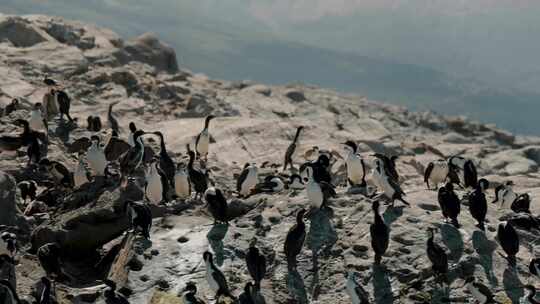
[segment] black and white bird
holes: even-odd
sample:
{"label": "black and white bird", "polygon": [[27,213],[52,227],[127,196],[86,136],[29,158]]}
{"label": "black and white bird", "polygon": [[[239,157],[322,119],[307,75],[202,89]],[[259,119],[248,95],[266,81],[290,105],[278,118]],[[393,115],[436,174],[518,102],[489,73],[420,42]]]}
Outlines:
{"label": "black and white bird", "polygon": [[[434,242],[434,233],[435,229],[431,227],[428,230],[427,251],[427,255],[429,259],[432,264],[432,269],[436,276],[445,276],[448,272],[448,257],[445,251],[441,246]],[[443,280],[446,281],[446,279]]]}
{"label": "black and white bird", "polygon": [[383,195],[390,201],[393,206],[395,200],[399,200],[409,207],[410,204],[406,201],[404,199],[405,194],[395,178],[388,175],[388,171],[385,170],[385,166],[384,162],[380,159],[375,159],[375,167],[372,174],[374,183],[380,191],[382,191],[381,195]]}
{"label": "black and white bird", "polygon": [[188,146],[189,163],[188,161],[187,171],[189,175],[189,179],[195,191],[195,200],[197,196],[202,197],[208,188],[208,178],[205,171],[204,173],[201,169],[194,168],[195,152],[191,151]]}
{"label": "black and white bird", "polygon": [[142,164],[145,152],[145,148],[142,140],[142,136],[146,133],[142,130],[137,130],[134,134],[135,145],[130,148],[124,155],[120,161],[120,170],[122,175],[126,183],[128,177],[134,173]]}
{"label": "black and white bird", "polygon": [[5,245],[5,248],[9,253],[12,260],[13,261],[17,251],[17,236],[13,233],[7,232],[3,232],[0,236],[0,237]]}
{"label": "black and white bird", "polygon": [[216,293],[215,299],[216,303],[219,303],[219,299],[223,296],[227,296],[233,298],[234,298],[229,289],[228,284],[224,275],[219,268],[216,267],[213,260],[213,254],[207,251],[202,255],[205,263],[206,273],[206,279],[209,285],[210,289]]}
{"label": "black and white bird", "polygon": [[469,202],[469,210],[472,217],[478,222],[477,227],[484,231],[486,230],[484,224],[487,212],[487,208],[488,208],[486,199],[485,192],[489,187],[489,182],[485,179],[480,179],[477,185],[475,190],[470,193],[468,198]]}
{"label": "black and white bird", "polygon": [[113,130],[105,144],[105,148],[104,150],[107,161],[111,162],[116,160],[119,158],[132,148],[127,142],[122,139],[120,139],[117,132]]}
{"label": "black and white bird", "polygon": [[23,201],[25,204],[29,198],[31,200],[29,201],[34,201],[36,197],[37,191],[37,184],[35,181],[31,180],[25,180],[27,181],[22,181],[18,183],[18,187],[20,191]]}
{"label": "black and white bird", "polygon": [[214,224],[221,223],[228,223],[228,205],[225,197],[220,189],[213,187],[209,187],[205,192],[204,196],[206,201],[208,205],[208,209],[210,213],[214,219]]}
{"label": "black and white bird", "polygon": [[124,295],[123,295],[116,291],[117,287],[117,284],[113,281],[109,279],[107,279],[103,281],[107,288],[104,292],[104,296],[106,301],[106,304],[129,304],[129,302]]}
{"label": "black and white bird", "polygon": [[252,192],[252,194],[263,193],[278,193],[284,190],[285,188],[285,184],[280,176],[273,175],[269,175],[267,176],[266,176],[263,182],[257,184]]}
{"label": "black and white bird", "polygon": [[198,158],[207,160],[207,158],[209,150],[210,139],[209,128],[210,121],[216,117],[212,115],[210,115],[206,117],[204,127],[202,131],[196,136],[195,141],[195,150],[197,153]]}
{"label": "black and white bird", "polygon": [[88,150],[86,156],[88,164],[94,176],[105,176],[105,170],[108,164],[105,153],[104,148],[100,144],[100,140],[99,136],[93,135],[91,137],[91,145]]}
{"label": "black and white bird", "polygon": [[380,153],[375,153],[373,156],[382,161],[382,167],[386,173],[387,177],[388,176],[397,183],[399,183],[399,176],[396,165],[396,161],[398,158],[398,156],[390,156]]}
{"label": "black and white bird", "polygon": [[159,165],[160,169],[164,172],[167,178],[169,185],[174,186],[175,175],[176,171],[176,165],[172,159],[169,155],[165,144],[165,140],[163,135],[159,130],[153,133],[160,138],[160,142],[159,161]]}
{"label": "black and white bird", "polygon": [[131,230],[135,232],[139,229],[141,230],[143,235],[146,239],[150,239],[150,232],[152,224],[152,214],[150,209],[148,205],[142,202],[136,202],[129,200],[124,203],[124,212],[128,215],[131,225]]}
{"label": "black and white bird", "polygon": [[283,171],[285,171],[286,170],[288,165],[292,168],[294,168],[293,163],[293,157],[297,148],[300,134],[304,127],[302,126],[298,126],[294,138],[290,145],[288,147],[285,154],[284,160]]}
{"label": "black and white bird", "polygon": [[429,163],[425,171],[424,177],[424,181],[426,184],[428,189],[432,189],[436,190],[438,189],[438,185],[445,182],[449,174],[449,170],[448,163],[444,160],[441,159],[436,161]]}
{"label": "black and white bird", "polygon": [[459,184],[465,188],[476,188],[478,181],[478,176],[475,164],[472,160],[464,158],[460,156],[451,156],[448,161],[449,171],[449,176],[452,182]]}
{"label": "black and white bird", "polygon": [[485,285],[479,282],[477,282],[474,276],[470,276],[472,277],[467,278],[465,282],[465,286],[476,301],[481,304],[496,303],[494,296],[490,289]]}
{"label": "black and white bird", "polygon": [[514,185],[512,181],[506,181],[505,183],[496,187],[494,191],[495,197],[494,201],[491,203],[496,204],[498,204],[499,209],[512,204],[517,198],[517,194],[513,191],[512,186]]}
{"label": "black and white bird", "polygon": [[288,231],[284,245],[284,252],[286,256],[288,269],[291,270],[296,268],[297,262],[297,257],[302,250],[306,235],[306,229],[304,221],[304,216],[306,211],[304,209],[300,209],[297,213],[296,218],[296,222]]}
{"label": "black and white bird", "polygon": [[137,131],[138,130],[134,122],[130,122],[129,125],[130,134],[128,136],[128,144],[133,147],[134,147],[136,142],[135,139],[135,134]]}
{"label": "black and white bird", "polygon": [[526,290],[526,294],[521,298],[519,303],[522,304],[540,304],[540,301],[536,300],[536,293],[537,295],[536,287],[530,284],[528,284],[522,287]]}
{"label": "black and white bird", "polygon": [[40,247],[37,251],[37,256],[41,266],[45,270],[46,276],[56,281],[62,281],[67,278],[62,269],[60,260],[61,258],[61,250],[60,246],[56,243],[47,243]]}
{"label": "black and white bird", "polygon": [[512,202],[511,206],[511,210],[515,212],[516,213],[531,213],[530,210],[530,206],[531,200],[529,194],[525,193],[520,195]]}
{"label": "black and white bird", "polygon": [[183,293],[182,298],[184,304],[206,304],[204,301],[197,296],[197,287],[195,283],[193,282],[188,282],[185,288]]}
{"label": "black and white bird", "polygon": [[157,159],[154,159],[145,173],[145,196],[150,202],[154,204],[158,204],[163,201],[167,201],[167,195],[169,187],[169,183],[167,178],[164,172],[158,166],[159,163]]}
{"label": "black and white bird", "polygon": [[42,289],[39,298],[38,304],[51,304],[55,303],[52,298],[52,285],[50,280],[46,277],[42,277],[41,279]]}
{"label": "black and white bird", "polygon": [[454,193],[453,184],[449,182],[438,190],[438,201],[443,215],[446,220],[450,219],[453,226],[459,228],[460,226],[458,221],[458,217],[460,213],[461,207],[461,202],[459,198],[455,192]]}
{"label": "black and white bird", "polygon": [[346,162],[347,174],[348,181],[350,186],[354,186],[357,185],[362,187],[366,187],[366,179],[365,181],[366,173],[365,162],[358,152],[357,144],[352,141],[347,141],[344,143],[347,154],[345,161]]}
{"label": "black and white bird", "polygon": [[40,167],[45,169],[53,178],[56,181],[63,185],[63,186],[71,188],[73,185],[71,172],[61,163],[57,161],[51,161],[47,158],[43,158],[39,163]]}
{"label": "black and white bird", "polygon": [[177,167],[177,170],[175,174],[174,181],[175,192],[176,196],[183,199],[188,198],[190,197],[191,193],[191,184],[189,178],[189,174],[187,170],[187,169],[183,163],[179,163]]}
{"label": "black and white bird", "polygon": [[112,130],[113,131],[117,133],[117,134],[120,133],[120,128],[119,124],[117,120],[114,116],[113,111],[113,106],[117,104],[119,102],[114,102],[110,104],[109,103],[108,112],[107,114],[109,126]]}
{"label": "black and white bird", "polygon": [[306,172],[308,177],[308,181],[306,187],[307,196],[309,201],[314,209],[322,209],[327,201],[331,197],[335,197],[336,193],[332,185],[328,183],[323,181],[319,182],[316,181],[313,175],[313,167],[307,167]]}
{"label": "black and white bird", "polygon": [[42,154],[39,140],[36,134],[31,134],[31,135],[27,137],[27,145],[28,143],[27,151],[27,155],[28,159],[27,166],[33,165],[34,164],[38,164],[42,157]]}
{"label": "black and white bird", "polygon": [[246,262],[249,274],[250,274],[254,281],[256,290],[260,290],[260,284],[266,274],[266,260],[265,256],[261,254],[259,250],[256,246],[256,238],[251,241],[251,242],[246,254]]}
{"label": "black and white bird", "polygon": [[4,292],[3,292],[7,298],[7,299],[6,303],[13,304],[22,304],[22,303],[19,298],[15,288],[8,280],[4,279],[0,279],[0,288],[4,290]]}
{"label": "black and white bird", "polygon": [[375,253],[374,262],[378,266],[381,262],[382,257],[387,250],[389,243],[389,229],[388,227],[379,213],[379,208],[380,206],[379,201],[374,201],[372,207],[374,218],[374,222],[370,226],[371,246]]}
{"label": "black and white bird", "polygon": [[243,197],[249,196],[257,184],[258,182],[258,167],[254,164],[246,163],[242,171],[237,180],[237,192]]}
{"label": "black and white bird", "polygon": [[305,185],[303,181],[301,176],[297,174],[292,174],[289,178],[289,183],[288,181],[287,187],[288,189],[297,190],[303,190],[305,187]]}
{"label": "black and white bird", "polygon": [[355,274],[352,270],[349,270],[347,274],[346,291],[350,298],[352,304],[368,304],[370,303],[369,299],[369,295],[362,285],[356,281]]}
{"label": "black and white bird", "polygon": [[302,164],[299,171],[302,173],[305,173],[307,168],[309,167],[313,169],[313,176],[316,182],[321,182],[332,183],[332,177],[330,171],[331,164],[330,163],[330,159],[328,155],[324,154],[320,154],[315,162],[310,162]]}
{"label": "black and white bird", "polygon": [[59,82],[56,80],[49,77],[45,76],[43,80],[43,83],[48,86],[51,87],[59,86]]}
{"label": "black and white bird", "polygon": [[511,223],[507,222],[503,222],[498,225],[497,238],[499,243],[503,249],[507,256],[507,259],[510,265],[515,265],[516,261],[516,256],[519,251],[520,241],[519,236]]}

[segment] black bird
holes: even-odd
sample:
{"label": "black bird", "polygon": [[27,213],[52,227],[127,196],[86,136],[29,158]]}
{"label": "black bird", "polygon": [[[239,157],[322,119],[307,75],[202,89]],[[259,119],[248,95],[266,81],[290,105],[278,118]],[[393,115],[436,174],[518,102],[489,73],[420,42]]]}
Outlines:
{"label": "black bird", "polygon": [[208,209],[210,213],[214,219],[214,224],[217,224],[219,222],[224,223],[228,223],[228,217],[227,213],[228,211],[228,207],[226,199],[219,188],[211,187],[205,191],[204,197],[208,205]]}
{"label": "black bird", "polygon": [[17,98],[13,98],[10,104],[7,105],[4,109],[3,115],[6,116],[17,110],[19,104],[19,100]]}
{"label": "black bird", "polygon": [[188,170],[189,178],[191,182],[196,193],[195,200],[199,195],[201,199],[208,187],[208,179],[206,173],[203,173],[201,170],[194,168],[195,152],[188,149],[189,161],[187,166]]}
{"label": "black bird", "polygon": [[205,122],[204,129],[196,136],[195,141],[195,150],[197,153],[197,157],[201,160],[203,155],[204,157],[206,162],[208,156],[210,140],[209,127],[210,121],[216,117],[214,115],[210,115],[206,117]]}
{"label": "black bird", "polygon": [[193,282],[188,282],[184,290],[183,299],[183,303],[186,304],[206,304],[205,302],[198,297],[197,296],[197,288],[195,283]]}
{"label": "black bird", "polygon": [[94,132],[95,131],[94,124],[94,120],[92,115],[89,115],[87,118],[87,130],[91,132]]}
{"label": "black bird", "polygon": [[141,230],[143,235],[146,239],[150,239],[150,231],[152,224],[152,214],[150,209],[148,205],[142,202],[136,202],[129,200],[124,203],[124,212],[126,212],[129,217],[131,225],[131,230],[136,231],[139,227]]}
{"label": "black bird", "polygon": [[460,226],[458,221],[458,217],[460,210],[461,203],[459,198],[453,189],[453,184],[450,182],[444,186],[439,189],[438,194],[438,200],[442,213],[446,221],[449,217],[451,220],[451,222],[454,227],[459,228]]}
{"label": "black bird", "polygon": [[533,250],[531,250],[531,259],[529,263],[529,271],[530,273],[538,278],[540,278],[540,258],[536,257]]}
{"label": "black bird", "polygon": [[52,304],[54,303],[51,297],[52,289],[52,285],[50,280],[46,277],[41,277],[41,282],[43,286],[38,303],[39,304]]}
{"label": "black bird", "polygon": [[266,273],[266,259],[264,255],[260,254],[259,250],[256,246],[256,238],[251,243],[246,255],[246,262],[248,270],[251,276],[255,282],[255,286],[256,290],[260,290],[260,283],[263,279]]}
{"label": "black bird", "polygon": [[477,227],[484,231],[485,229],[484,223],[487,211],[487,202],[485,192],[489,186],[489,182],[485,179],[480,179],[475,190],[469,194],[469,210],[473,218],[478,222]]}
{"label": "black bird", "polygon": [[132,146],[136,145],[135,144],[135,140],[134,136],[136,131],[137,131],[137,128],[134,122],[130,122],[129,125],[130,135],[129,133],[128,139],[128,143]]}
{"label": "black bird", "polygon": [[257,184],[251,194],[266,193],[276,193],[281,191],[285,188],[285,184],[280,176],[273,175],[270,175],[266,176],[263,182]]}
{"label": "black bird", "polygon": [[153,133],[158,136],[160,139],[159,165],[159,166],[163,172],[164,172],[171,187],[174,187],[174,178],[176,171],[176,166],[174,162],[169,155],[166,148],[163,134],[161,132],[157,131]]}
{"label": "black bird", "polygon": [[247,282],[245,285],[243,293],[239,296],[239,304],[255,304],[255,300],[253,299],[253,295],[254,291],[253,290],[254,286],[252,282]]}
{"label": "black bird", "polygon": [[26,204],[27,199],[30,199],[30,201],[34,201],[36,197],[37,191],[37,184],[35,181],[31,180],[26,180],[28,181],[23,181],[18,183],[18,187],[21,193],[21,197]]}
{"label": "black bird", "polygon": [[29,139],[30,141],[27,148],[27,155],[28,159],[27,166],[29,166],[32,164],[38,164],[40,161],[42,157],[41,149],[38,138],[35,136],[31,136]]}
{"label": "black bird", "polygon": [[528,284],[522,287],[527,291],[527,295],[523,298],[529,302],[521,302],[519,303],[536,304],[540,304],[540,301],[536,300],[536,294],[537,292],[535,286]]}
{"label": "black bird", "polygon": [[53,79],[46,76],[45,77],[43,80],[43,83],[48,86],[58,86],[59,84],[59,82]]}
{"label": "black bird", "polygon": [[512,224],[507,222],[505,224],[504,222],[499,224],[497,234],[498,241],[505,252],[507,256],[507,259],[510,265],[515,265],[516,260],[516,256],[519,251],[519,237],[517,233]]}
{"label": "black bird", "polygon": [[[454,183],[459,184],[467,188],[477,188],[478,184],[478,176],[476,168],[472,160],[464,158],[460,156],[451,156],[448,161],[449,167],[449,174],[450,180]],[[462,172],[464,178],[460,178],[459,174]]]}
{"label": "black bird", "polygon": [[[111,136],[109,140],[106,144],[104,151],[107,161],[111,162],[116,160],[125,153],[131,149],[131,146],[127,142],[123,140],[118,137],[118,133],[113,130]],[[88,147],[91,145],[89,143]]]}
{"label": "black bird", "polygon": [[114,281],[107,279],[103,281],[104,283],[108,288],[105,290],[104,295],[106,304],[129,304],[129,302],[123,295],[116,291],[117,287],[117,285]]}
{"label": "black bird", "polygon": [[396,163],[395,163],[398,158],[398,156],[388,156],[384,154],[380,153],[376,153],[372,156],[374,156],[379,159],[383,162],[383,166],[387,176],[388,176],[397,183],[399,180],[399,175],[396,168]]}
{"label": "black bird", "polygon": [[288,147],[285,154],[284,162],[283,171],[285,171],[287,167],[289,164],[292,169],[293,167],[293,162],[292,157],[296,151],[298,139],[300,135],[300,134],[304,127],[303,126],[299,126],[296,131],[295,137],[291,143]]}
{"label": "black bird", "polygon": [[0,279],[0,288],[4,288],[7,298],[8,300],[9,298],[9,303],[19,304],[23,304],[22,303],[19,298],[17,293],[15,287],[13,287],[9,281],[4,279]]}
{"label": "black bird", "polygon": [[93,131],[96,132],[97,132],[101,131],[102,127],[102,125],[101,118],[98,116],[94,116],[93,119],[93,124],[92,122],[93,127]]}
{"label": "black bird", "polygon": [[109,103],[108,112],[108,119],[109,125],[112,130],[117,133],[120,133],[120,129],[119,124],[117,120],[114,116],[112,110],[113,110],[113,106],[117,104],[119,102],[114,102],[110,104]]}
{"label": "black bird", "polygon": [[306,211],[304,209],[300,209],[296,216],[296,224],[289,229],[285,242],[284,246],[284,250],[287,260],[287,265],[289,270],[292,270],[296,268],[297,261],[296,258],[301,251],[303,246],[306,235],[306,228],[303,219]]}
{"label": "black bird", "polygon": [[448,258],[446,253],[444,249],[439,245],[434,242],[434,234],[435,228],[428,228],[427,253],[427,255],[432,264],[432,269],[436,275],[440,275],[443,276],[447,274],[448,270]]}
{"label": "black bird", "polygon": [[325,154],[321,154],[315,162],[308,162],[303,164],[300,168],[300,172],[304,172],[307,167],[311,167],[313,170],[313,177],[315,181],[319,183],[324,182],[331,184],[332,180],[330,172],[329,173],[330,167],[330,161],[329,157]]}
{"label": "black bird", "polygon": [[51,278],[56,281],[63,281],[66,277],[62,270],[60,260],[61,250],[60,246],[56,243],[47,243],[39,248],[37,252],[38,259],[42,268],[45,270],[46,276]]}
{"label": "black bird", "polygon": [[525,193],[518,196],[511,205],[511,210],[515,212],[516,213],[531,213],[530,210],[530,204],[531,200],[529,194]]}
{"label": "black bird", "polygon": [[13,261],[17,250],[17,237],[14,233],[4,232],[0,235],[0,238],[5,242],[6,246],[6,248],[9,252],[11,256],[11,257]]}
{"label": "black bird", "polygon": [[374,261],[376,265],[380,264],[382,257],[386,251],[388,247],[389,243],[389,230],[388,226],[384,222],[384,221],[379,213],[379,201],[374,201],[372,207],[373,212],[374,216],[374,223],[370,225],[371,244],[374,251],[375,255]]}
{"label": "black bird", "polygon": [[207,251],[203,255],[204,260],[206,268],[206,278],[208,283],[210,287],[216,294],[215,299],[218,304],[221,296],[226,296],[230,297],[234,299],[234,297],[231,293],[228,286],[226,279],[224,275],[219,268],[216,267],[213,261],[213,254]]}
{"label": "black bird", "polygon": [[137,130],[134,134],[133,139],[134,137],[135,145],[130,148],[124,155],[120,161],[120,171],[126,183],[128,177],[134,173],[142,164],[145,152],[145,148],[141,137],[146,133],[142,130]]}
{"label": "black bird", "polygon": [[69,188],[73,187],[72,174],[64,165],[57,161],[51,161],[46,158],[42,158],[39,163],[39,166],[45,169],[56,181],[61,183],[64,186]]}
{"label": "black bird", "polygon": [[58,103],[60,115],[60,119],[63,120],[63,116],[66,115],[69,121],[72,122],[73,120],[69,114],[70,110],[71,100],[67,93],[65,91],[61,90],[55,90],[54,93],[56,96]]}

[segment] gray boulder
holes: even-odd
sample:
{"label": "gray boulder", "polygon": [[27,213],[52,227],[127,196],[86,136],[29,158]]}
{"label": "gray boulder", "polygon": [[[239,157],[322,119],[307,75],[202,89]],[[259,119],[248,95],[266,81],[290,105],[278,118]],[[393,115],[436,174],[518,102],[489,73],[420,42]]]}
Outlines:
{"label": "gray boulder", "polygon": [[175,52],[171,47],[163,43],[153,34],[149,33],[146,33],[126,43],[123,49],[128,56],[128,61],[137,61],[149,64],[160,71],[166,71],[171,73],[175,73],[179,71]]}
{"label": "gray boulder", "polygon": [[22,18],[18,17],[8,17],[4,19],[5,20],[0,19],[0,40],[4,40],[6,39],[12,43],[16,47],[30,47],[39,43],[44,42],[50,40],[50,37],[43,31]]}

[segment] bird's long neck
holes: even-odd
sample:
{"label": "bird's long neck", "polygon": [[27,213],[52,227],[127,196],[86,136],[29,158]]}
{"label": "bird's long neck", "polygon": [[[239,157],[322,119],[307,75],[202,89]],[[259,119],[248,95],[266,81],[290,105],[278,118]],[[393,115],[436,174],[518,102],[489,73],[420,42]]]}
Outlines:
{"label": "bird's long neck", "polygon": [[301,130],[299,127],[296,131],[296,133],[294,138],[293,143],[297,143],[299,136],[300,136]]}
{"label": "bird's long neck", "polygon": [[166,148],[163,135],[160,135],[160,142],[161,150],[162,154],[164,152],[166,152]]}
{"label": "bird's long neck", "polygon": [[189,156],[190,158],[188,164],[188,169],[193,170],[194,156],[193,152],[192,154],[191,152]]}
{"label": "bird's long neck", "polygon": [[204,127],[203,131],[206,130],[208,130],[209,126],[210,120],[209,118],[206,118]]}

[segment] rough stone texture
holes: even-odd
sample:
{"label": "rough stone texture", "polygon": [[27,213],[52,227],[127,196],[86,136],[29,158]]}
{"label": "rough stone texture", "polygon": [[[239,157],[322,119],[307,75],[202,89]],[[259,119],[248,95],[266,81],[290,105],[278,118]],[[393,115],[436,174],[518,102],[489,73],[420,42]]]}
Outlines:
{"label": "rough stone texture", "polygon": [[36,44],[50,40],[47,34],[34,25],[21,18],[17,17],[7,17],[3,18],[0,18],[0,40],[8,40],[13,46],[18,47],[28,47],[36,45]]}
{"label": "rough stone texture", "polygon": [[166,71],[171,73],[178,72],[178,66],[174,50],[169,46],[158,40],[158,39],[153,33],[147,33],[125,43],[124,49],[129,55],[129,59],[131,60],[143,62],[153,66],[158,70]]}

